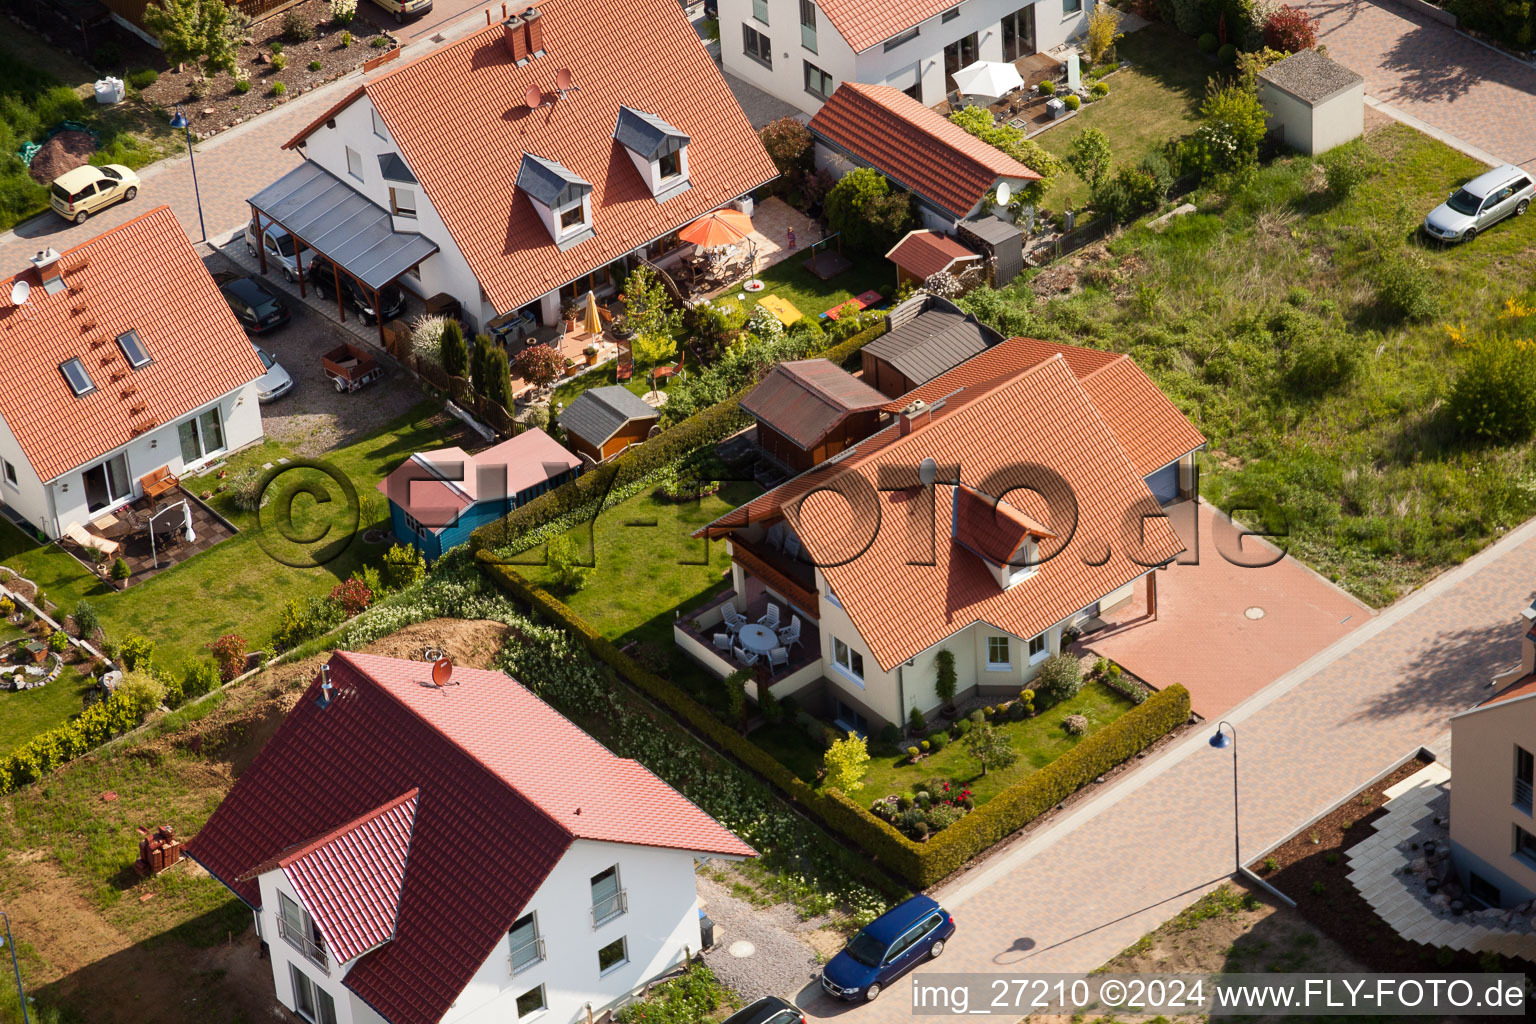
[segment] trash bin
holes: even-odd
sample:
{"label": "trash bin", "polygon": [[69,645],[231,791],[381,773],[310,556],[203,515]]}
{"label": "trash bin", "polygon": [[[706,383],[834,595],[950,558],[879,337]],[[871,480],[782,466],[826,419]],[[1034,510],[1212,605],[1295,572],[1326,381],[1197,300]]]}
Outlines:
{"label": "trash bin", "polygon": [[701,908],[698,912],[701,934],[702,949],[712,948],[714,944],[714,923]]}
{"label": "trash bin", "polygon": [[1047,111],[1052,119],[1058,119],[1064,115],[1066,111],[1065,105],[1062,99],[1053,97],[1046,104]]}
{"label": "trash bin", "polygon": [[125,89],[124,82],[120,79],[110,76],[94,82],[94,92],[96,102],[101,105],[112,105],[122,102],[125,97]]}

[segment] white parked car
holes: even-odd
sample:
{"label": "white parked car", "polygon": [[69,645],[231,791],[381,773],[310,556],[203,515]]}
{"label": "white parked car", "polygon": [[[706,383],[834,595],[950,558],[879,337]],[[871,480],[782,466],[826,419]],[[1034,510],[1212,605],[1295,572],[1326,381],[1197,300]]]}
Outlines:
{"label": "white parked car", "polygon": [[266,404],[288,393],[293,388],[293,381],[290,374],[280,365],[270,353],[253,343],[254,348],[267,372],[255,382],[258,390],[258,400],[260,404]]}
{"label": "white parked car", "polygon": [[262,241],[257,242],[254,219],[247,223],[244,235],[248,252],[254,257],[258,257],[258,243],[266,250],[267,272],[278,269],[290,284],[298,279],[300,266],[307,269],[315,251],[307,247],[299,257],[295,240],[286,230],[275,224],[264,224]]}
{"label": "white parked car", "polygon": [[1530,175],[1515,166],[1506,164],[1480,175],[1451,193],[1447,201],[1432,211],[1424,220],[1424,230],[1429,237],[1446,242],[1471,241],[1480,232],[1508,216],[1521,216],[1526,212],[1536,191]]}

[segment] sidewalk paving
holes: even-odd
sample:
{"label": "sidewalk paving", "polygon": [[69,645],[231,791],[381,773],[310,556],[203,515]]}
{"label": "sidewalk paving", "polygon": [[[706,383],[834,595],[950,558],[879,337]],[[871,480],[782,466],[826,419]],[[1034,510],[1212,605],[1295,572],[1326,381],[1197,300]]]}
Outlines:
{"label": "sidewalk paving", "polygon": [[[1239,737],[1243,858],[1250,860],[1442,733],[1448,716],[1486,696],[1491,678],[1519,658],[1517,615],[1531,601],[1536,569],[1536,521],[1531,521],[1461,566],[1401,601],[1227,714]],[[938,897],[954,915],[960,928],[930,972],[1028,973],[1093,970],[1233,873],[1232,753],[1208,748],[1209,724],[1067,813],[1027,841],[940,889]],[[861,1024],[902,1020],[910,1016],[910,980],[922,966],[861,1012]],[[808,1014],[825,1018],[838,1010],[829,999],[808,988],[800,994]]]}
{"label": "sidewalk paving", "polygon": [[1332,57],[1365,77],[1367,96],[1392,111],[1400,112],[1496,158],[1536,171],[1536,70],[1425,15],[1379,0],[1299,0],[1297,5],[1319,19],[1318,39]]}

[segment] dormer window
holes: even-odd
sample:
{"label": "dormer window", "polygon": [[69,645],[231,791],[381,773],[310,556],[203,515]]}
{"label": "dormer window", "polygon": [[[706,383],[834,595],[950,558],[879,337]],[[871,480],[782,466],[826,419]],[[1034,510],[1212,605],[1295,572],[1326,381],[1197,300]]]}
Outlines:
{"label": "dormer window", "polygon": [[954,540],[980,558],[1001,589],[1008,589],[1032,577],[1039,568],[1038,542],[1042,539],[1053,539],[1054,535],[1049,529],[1006,501],[998,501],[962,483],[955,488],[951,527]]}
{"label": "dormer window", "polygon": [[516,188],[527,198],[544,220],[552,238],[563,251],[593,236],[591,201],[592,185],[558,162],[525,152],[516,180]]}
{"label": "dormer window", "polygon": [[629,107],[621,107],[614,131],[614,138],[627,152],[640,175],[657,201],[662,202],[685,190],[689,186],[687,148],[690,140],[686,134],[655,115]]}

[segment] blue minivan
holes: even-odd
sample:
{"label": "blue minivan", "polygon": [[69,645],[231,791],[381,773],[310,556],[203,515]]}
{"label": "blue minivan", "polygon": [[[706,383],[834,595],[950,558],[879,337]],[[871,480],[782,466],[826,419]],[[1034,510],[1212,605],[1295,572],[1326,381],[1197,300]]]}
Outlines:
{"label": "blue minivan", "polygon": [[889,983],[924,958],[940,956],[946,941],[956,930],[953,918],[931,898],[918,894],[867,925],[824,968],[821,979],[824,990],[834,998],[873,1001]]}

